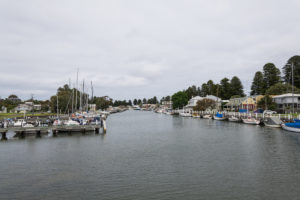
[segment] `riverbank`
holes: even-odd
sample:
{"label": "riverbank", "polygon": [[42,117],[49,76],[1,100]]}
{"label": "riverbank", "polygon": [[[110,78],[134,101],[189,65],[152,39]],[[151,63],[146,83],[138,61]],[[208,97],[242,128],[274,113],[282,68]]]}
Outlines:
{"label": "riverbank", "polygon": [[[0,113],[0,120],[2,119],[9,118],[22,117],[25,115],[22,113]],[[54,113],[26,113],[26,116],[29,117],[44,117],[57,115]]]}

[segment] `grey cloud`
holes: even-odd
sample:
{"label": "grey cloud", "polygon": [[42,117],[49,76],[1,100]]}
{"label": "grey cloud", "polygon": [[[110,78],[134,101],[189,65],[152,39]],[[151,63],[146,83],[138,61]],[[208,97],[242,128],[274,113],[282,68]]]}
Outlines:
{"label": "grey cloud", "polygon": [[134,0],[98,1],[94,0],[84,1],[71,1],[63,0],[45,1],[31,0],[25,1],[3,0],[0,5],[0,96],[4,97],[14,92],[26,99],[33,92],[37,98],[46,99],[56,92],[56,88],[67,82],[70,78],[75,81],[77,68],[80,69],[80,80],[93,81],[96,95],[108,95],[114,98],[125,99],[139,97],[163,96],[185,88],[193,84],[200,85],[210,79],[216,82],[225,77],[240,76],[245,86],[249,86],[255,71],[260,70],[266,62],[274,62],[280,69],[289,57],[299,53],[299,45],[298,38],[300,31],[298,24],[300,16],[298,9],[300,5],[299,1],[246,1],[228,0],[200,1],[192,0],[154,1]]}

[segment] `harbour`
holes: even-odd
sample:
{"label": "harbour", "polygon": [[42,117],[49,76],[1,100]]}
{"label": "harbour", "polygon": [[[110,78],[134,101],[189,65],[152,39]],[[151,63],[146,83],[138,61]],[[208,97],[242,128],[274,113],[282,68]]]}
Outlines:
{"label": "harbour", "polygon": [[43,139],[8,140],[0,145],[1,178],[0,183],[1,198],[6,199],[20,198],[25,199],[101,199],[105,200],[116,199],[241,199],[297,199],[300,194],[298,188],[300,181],[300,139],[298,134],[268,127],[253,126],[222,121],[190,118],[130,110],[109,116],[107,123],[109,130],[107,134],[99,134],[89,133],[85,134],[61,135],[57,137],[47,137]]}

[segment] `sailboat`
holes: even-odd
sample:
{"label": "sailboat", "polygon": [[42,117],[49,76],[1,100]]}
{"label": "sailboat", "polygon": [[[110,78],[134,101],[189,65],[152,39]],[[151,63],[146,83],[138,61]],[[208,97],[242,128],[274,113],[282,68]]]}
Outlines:
{"label": "sailboat", "polygon": [[227,119],[231,122],[240,122],[241,121],[238,117],[232,116]]}
{"label": "sailboat", "polygon": [[[281,124],[281,127],[285,130],[293,132],[299,132],[300,134],[300,123],[297,119],[296,121],[289,123],[285,123]],[[294,112],[294,63],[292,62],[291,66],[292,70],[291,68],[292,74],[292,102],[293,114]]]}

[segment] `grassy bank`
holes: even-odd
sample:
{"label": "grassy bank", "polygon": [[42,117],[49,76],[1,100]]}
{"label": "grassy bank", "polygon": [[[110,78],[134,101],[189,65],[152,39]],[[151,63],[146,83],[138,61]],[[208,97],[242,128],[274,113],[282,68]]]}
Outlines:
{"label": "grassy bank", "polygon": [[[18,117],[22,117],[25,115],[21,113],[0,113],[0,119],[13,118]],[[41,117],[56,115],[55,113],[26,113],[26,116]]]}

